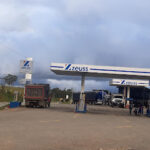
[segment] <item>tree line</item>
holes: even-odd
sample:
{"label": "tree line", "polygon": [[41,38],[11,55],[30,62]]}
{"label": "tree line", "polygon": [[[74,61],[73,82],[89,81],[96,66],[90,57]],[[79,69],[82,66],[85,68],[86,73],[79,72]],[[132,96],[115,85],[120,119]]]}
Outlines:
{"label": "tree line", "polygon": [[[69,101],[72,97],[72,89],[64,89],[62,90],[58,88],[54,88],[50,90],[50,93],[51,97],[58,100],[59,99],[64,99],[65,100],[66,99],[66,95],[68,95],[68,99]],[[6,84],[10,86],[11,86],[17,81],[18,77],[15,75],[9,74],[5,76],[6,77],[1,78],[4,82],[5,86]]]}
{"label": "tree line", "polygon": [[54,88],[50,90],[52,91],[50,92],[52,97],[58,99],[62,98],[65,99],[66,99],[66,95],[68,95],[69,99],[68,100],[72,98],[72,89],[66,89],[62,90],[58,88]]}

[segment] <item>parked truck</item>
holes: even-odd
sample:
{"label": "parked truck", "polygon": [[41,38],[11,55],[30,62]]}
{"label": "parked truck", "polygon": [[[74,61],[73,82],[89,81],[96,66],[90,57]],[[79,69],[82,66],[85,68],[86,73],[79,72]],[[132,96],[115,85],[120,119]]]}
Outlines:
{"label": "parked truck", "polygon": [[[95,104],[96,102],[96,93],[94,92],[85,92],[84,95],[86,104]],[[79,102],[80,98],[80,92],[76,92],[78,93],[73,93],[73,103],[75,104]]]}
{"label": "parked truck", "polygon": [[[105,101],[105,98],[106,92],[101,90],[96,90],[98,91],[89,91],[84,93],[85,98],[85,102],[88,104],[98,104],[102,105]],[[73,102],[74,104],[79,102],[80,97],[80,93],[78,91],[77,93],[73,93]]]}
{"label": "parked truck", "polygon": [[123,108],[124,108],[125,104],[125,99],[123,95],[124,94],[112,94],[111,101],[111,105],[112,107],[117,106]]}
{"label": "parked truck", "polygon": [[42,108],[50,107],[50,103],[51,99],[49,95],[50,91],[49,85],[47,84],[34,84],[30,85],[26,85],[25,88],[25,103],[26,107],[44,107]]}

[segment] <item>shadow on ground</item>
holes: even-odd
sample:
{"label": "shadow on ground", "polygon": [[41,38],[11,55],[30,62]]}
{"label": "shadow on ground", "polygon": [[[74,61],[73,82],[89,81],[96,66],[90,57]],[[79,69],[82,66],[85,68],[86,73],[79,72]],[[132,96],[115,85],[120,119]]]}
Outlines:
{"label": "shadow on ground", "polygon": [[[88,105],[87,108],[87,114],[96,114],[94,115],[98,114],[107,115],[124,116],[129,116],[129,110],[127,109],[114,107],[114,108],[107,106],[100,106]],[[75,105],[63,104],[52,104],[50,109],[54,111],[65,112],[75,112],[75,107],[76,107]]]}

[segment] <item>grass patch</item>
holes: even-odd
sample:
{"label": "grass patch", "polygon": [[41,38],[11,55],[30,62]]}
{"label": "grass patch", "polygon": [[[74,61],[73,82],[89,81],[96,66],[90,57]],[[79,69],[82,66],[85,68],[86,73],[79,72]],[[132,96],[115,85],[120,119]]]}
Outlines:
{"label": "grass patch", "polygon": [[0,106],[0,110],[4,110],[5,108],[9,106],[9,104],[1,107]]}
{"label": "grass patch", "polygon": [[0,89],[0,102],[9,102],[14,100],[14,94],[15,96],[14,92],[17,91],[18,93],[18,101],[22,101],[23,100],[23,96],[24,90],[23,88],[13,87],[1,86]]}

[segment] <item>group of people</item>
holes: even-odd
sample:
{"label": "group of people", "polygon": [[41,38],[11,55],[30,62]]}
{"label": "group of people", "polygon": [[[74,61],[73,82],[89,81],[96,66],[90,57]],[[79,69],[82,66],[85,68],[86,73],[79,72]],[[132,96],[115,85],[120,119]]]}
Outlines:
{"label": "group of people", "polygon": [[144,108],[147,108],[147,110],[146,114],[148,114],[150,111],[148,106],[141,103],[135,103],[132,101],[130,101],[129,110],[130,115],[132,115],[133,112],[137,117],[137,115],[141,116],[139,115],[144,115]]}

